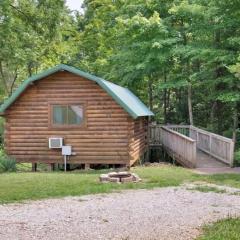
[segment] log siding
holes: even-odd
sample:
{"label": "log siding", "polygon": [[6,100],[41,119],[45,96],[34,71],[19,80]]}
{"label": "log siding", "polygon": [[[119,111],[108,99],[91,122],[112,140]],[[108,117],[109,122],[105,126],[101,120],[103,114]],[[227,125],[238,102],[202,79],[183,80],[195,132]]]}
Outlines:
{"label": "log siding", "polygon": [[148,120],[146,117],[142,117],[135,120],[132,120],[130,124],[130,139],[129,143],[130,149],[130,165],[133,165],[145,152],[147,148],[147,136],[148,124]]}
{"label": "log siding", "polygon": [[[69,163],[84,164],[115,164],[132,165],[143,152],[146,146],[146,117],[140,117],[135,120],[110,96],[95,82],[65,71],[61,71],[44,78],[28,87],[21,95],[5,112],[5,133],[4,138],[5,144],[5,148],[8,154],[16,158],[17,162],[22,162],[63,163],[63,158],[59,149],[48,149],[48,142],[49,137],[64,137],[64,145],[71,145],[75,155],[70,157]],[[59,127],[55,127],[51,126],[51,109],[50,105],[54,103],[61,104],[74,104],[78,103],[84,105],[85,122],[83,126]],[[138,127],[143,122],[144,127]]]}

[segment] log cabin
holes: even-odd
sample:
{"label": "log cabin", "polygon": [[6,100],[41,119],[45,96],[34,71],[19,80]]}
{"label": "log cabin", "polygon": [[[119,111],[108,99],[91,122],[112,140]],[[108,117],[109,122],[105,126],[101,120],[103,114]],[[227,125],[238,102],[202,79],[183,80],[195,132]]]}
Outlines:
{"label": "log cabin", "polygon": [[55,164],[63,164],[63,156],[67,155],[67,164],[76,164],[86,166],[104,164],[118,165],[130,167],[145,153],[147,146],[148,117],[154,115],[130,90],[70,66],[61,64],[39,74],[33,76],[23,82],[16,90],[0,107],[0,113],[5,119],[4,146],[7,154],[15,158],[17,162],[30,162],[36,167],[36,163],[44,163],[51,164],[52,168]]}

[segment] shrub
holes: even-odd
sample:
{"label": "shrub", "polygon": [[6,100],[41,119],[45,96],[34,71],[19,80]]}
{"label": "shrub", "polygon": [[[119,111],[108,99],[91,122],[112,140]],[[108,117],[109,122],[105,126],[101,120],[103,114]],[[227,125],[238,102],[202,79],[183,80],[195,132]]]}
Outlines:
{"label": "shrub", "polygon": [[12,158],[6,155],[3,150],[0,150],[0,172],[12,172],[16,171],[16,163],[15,159]]}
{"label": "shrub", "polygon": [[234,157],[234,165],[236,166],[240,166],[240,149],[237,149],[239,150],[235,152]]}
{"label": "shrub", "polygon": [[240,149],[239,149],[235,152],[234,157],[234,163],[236,166],[240,166]]}

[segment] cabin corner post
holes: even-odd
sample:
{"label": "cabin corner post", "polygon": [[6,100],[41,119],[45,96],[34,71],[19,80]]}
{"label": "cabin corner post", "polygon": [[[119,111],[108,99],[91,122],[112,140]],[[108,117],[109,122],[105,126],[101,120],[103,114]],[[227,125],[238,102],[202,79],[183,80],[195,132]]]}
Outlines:
{"label": "cabin corner post", "polygon": [[151,117],[147,117],[147,136],[146,138],[147,144],[146,157],[145,161],[148,162],[150,161],[150,147],[151,131]]}
{"label": "cabin corner post", "polygon": [[9,127],[8,118],[5,118],[4,126],[3,139],[4,148],[6,153],[8,154],[8,147],[10,138],[9,131]]}
{"label": "cabin corner post", "polygon": [[127,146],[128,161],[126,164],[126,169],[129,164],[130,167],[131,158],[130,149],[131,151],[130,144],[131,139],[130,136],[130,126],[131,120],[130,122],[130,117],[128,117],[127,120],[128,125],[127,126],[127,143],[128,141]]}
{"label": "cabin corner post", "polygon": [[149,118],[147,121],[147,131],[146,140],[146,144],[147,148],[146,146],[146,151],[144,155],[145,155],[144,157],[144,161],[147,162],[149,162],[150,148],[150,133],[151,129],[150,131]]}
{"label": "cabin corner post", "polygon": [[133,138],[134,138],[134,121],[129,115],[127,119],[128,124],[127,131],[127,139],[128,143],[127,147],[128,157],[128,162],[126,164],[126,169],[130,169],[132,160],[133,160],[133,157],[131,153],[132,151],[132,146],[131,146]]}

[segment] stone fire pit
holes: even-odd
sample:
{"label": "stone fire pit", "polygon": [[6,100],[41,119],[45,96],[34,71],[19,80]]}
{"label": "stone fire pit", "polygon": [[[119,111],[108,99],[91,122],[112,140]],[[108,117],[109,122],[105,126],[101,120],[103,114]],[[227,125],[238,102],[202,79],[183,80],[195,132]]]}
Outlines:
{"label": "stone fire pit", "polygon": [[100,182],[106,183],[109,182],[122,183],[133,182],[137,182],[141,181],[141,179],[137,174],[128,172],[111,172],[107,174],[101,174],[100,177]]}

